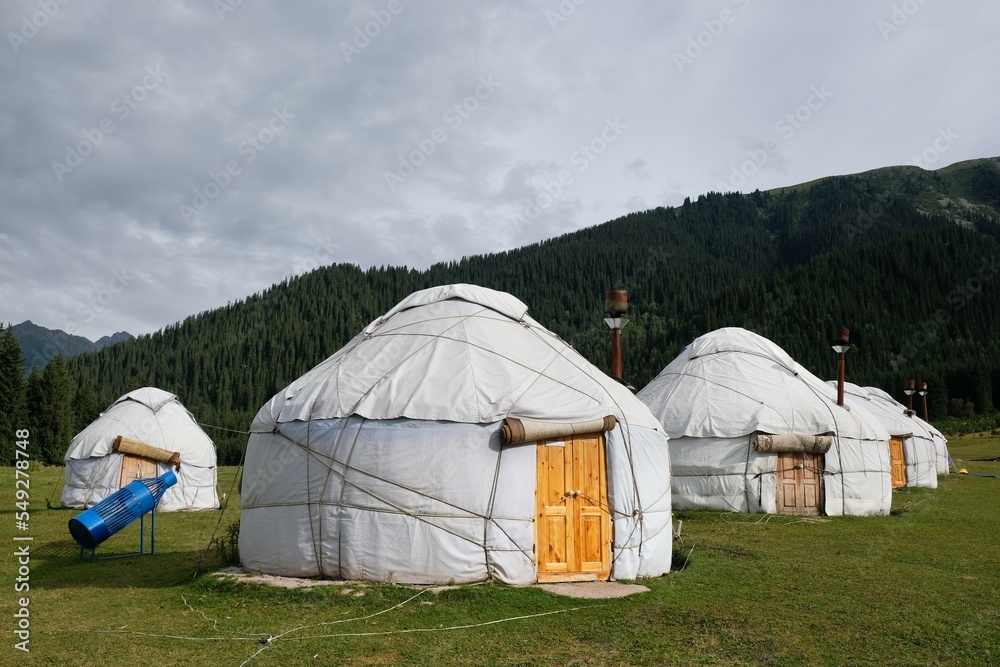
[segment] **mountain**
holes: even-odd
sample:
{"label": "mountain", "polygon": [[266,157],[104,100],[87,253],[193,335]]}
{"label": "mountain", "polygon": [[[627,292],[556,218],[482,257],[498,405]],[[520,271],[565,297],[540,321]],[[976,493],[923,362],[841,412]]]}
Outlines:
{"label": "mountain", "polygon": [[133,339],[135,337],[126,331],[120,331],[108,336],[103,336],[93,343],[94,349],[98,349],[124,341]]}
{"label": "mountain", "polygon": [[35,324],[29,320],[11,327],[12,332],[20,345],[25,362],[26,374],[34,367],[41,370],[51,358],[59,354],[67,358],[89,351],[99,350],[107,346],[135,338],[130,334],[123,331],[109,336],[105,336],[94,342],[84,337],[69,334],[61,330],[49,329]]}
{"label": "mountain", "polygon": [[[722,326],[741,326],[769,337],[819,377],[833,377],[837,365],[830,344],[837,325],[850,326],[854,347],[848,355],[848,379],[854,383],[879,386],[898,396],[907,377],[928,381],[931,419],[953,412],[989,414],[1000,399],[1000,223],[1000,158],[962,162],[933,172],[916,167],[891,167],[853,175],[832,177],[767,192],[705,194],[680,206],[649,210],[521,248],[437,264],[422,272],[404,267],[361,268],[347,264],[332,265],[282,282],[239,302],[193,316],[153,334],[70,359],[67,369],[80,386],[93,386],[102,406],[138,386],[154,385],[177,394],[201,422],[244,432],[261,404],[288,383],[341,347],[367,324],[414,290],[447,283],[468,282],[510,292],[527,304],[533,316],[603,369],[609,367],[608,330],[602,321],[604,291],[614,288],[629,291],[629,324],[623,332],[625,379],[641,388],[696,336]],[[214,432],[222,462],[236,462],[246,438],[240,433]]]}

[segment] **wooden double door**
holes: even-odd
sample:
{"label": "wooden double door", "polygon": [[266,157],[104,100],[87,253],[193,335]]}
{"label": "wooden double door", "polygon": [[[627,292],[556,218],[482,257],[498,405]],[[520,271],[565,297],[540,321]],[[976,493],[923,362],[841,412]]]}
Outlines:
{"label": "wooden double door", "polygon": [[891,472],[892,488],[894,489],[906,486],[907,482],[905,454],[903,438],[893,436],[890,440],[890,454]]}
{"label": "wooden double door", "polygon": [[605,440],[603,434],[572,436],[557,440],[537,442],[536,531],[536,551],[539,582],[607,580],[611,573],[612,524],[607,498],[607,473],[605,455]]}
{"label": "wooden double door", "polygon": [[824,455],[804,452],[786,452],[778,454],[776,481],[776,511],[780,514],[805,515],[820,515],[823,510],[823,479]]}
{"label": "wooden double door", "polygon": [[140,479],[152,478],[158,476],[158,472],[157,463],[152,460],[130,454],[122,454],[122,464],[119,488],[123,488],[133,481]]}

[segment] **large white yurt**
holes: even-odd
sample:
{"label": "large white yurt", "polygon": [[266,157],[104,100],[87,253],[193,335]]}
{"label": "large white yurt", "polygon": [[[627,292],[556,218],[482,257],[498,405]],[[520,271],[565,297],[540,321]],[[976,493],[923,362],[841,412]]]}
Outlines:
{"label": "large white yurt", "polygon": [[836,405],[836,391],[794,361],[785,351],[769,340],[742,328],[723,328],[697,338],[637,395],[653,412],[669,434],[674,508],[794,514],[861,515],[888,514],[891,508],[890,468],[887,431],[876,419],[857,407]]}
{"label": "large white yurt", "polygon": [[61,497],[61,506],[82,509],[90,507],[136,479],[158,476],[170,469],[176,469],[177,483],[166,491],[157,507],[158,511],[218,509],[216,458],[215,445],[175,395],[154,387],[145,387],[128,393],[117,400],[73,439],[65,456],[65,484]]}
{"label": "large white yurt", "polygon": [[519,585],[536,582],[660,576],[670,569],[672,543],[668,441],[655,417],[623,386],[600,371],[527,314],[527,307],[512,295],[462,283],[415,292],[365,328],[344,347],[277,394],[260,409],[251,426],[241,487],[240,559],[246,569],[279,575],[419,583],[498,581]]}
{"label": "large white yurt", "polygon": [[[860,387],[851,383],[845,383],[845,401],[852,406],[859,406],[879,420],[890,434],[890,458],[893,489],[905,486],[937,488],[936,457],[935,445],[931,433],[911,415],[906,415],[906,408],[880,389],[872,387]],[[836,381],[828,381],[831,386],[836,387]]]}

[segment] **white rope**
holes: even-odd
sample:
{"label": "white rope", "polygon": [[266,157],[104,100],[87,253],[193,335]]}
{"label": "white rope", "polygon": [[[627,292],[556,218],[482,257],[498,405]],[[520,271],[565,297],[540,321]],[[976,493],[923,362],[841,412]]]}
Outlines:
{"label": "white rope", "polygon": [[184,595],[182,593],[181,597],[182,601],[186,607],[192,611],[200,614],[205,620],[213,622],[213,631],[217,631],[218,620],[210,618],[202,612],[194,609],[187,601]]}
{"label": "white rope", "polygon": [[205,423],[199,422],[195,422],[200,426],[212,428],[217,430],[240,434],[243,435],[248,435],[251,433],[248,431],[236,430]]}
{"label": "white rope", "polygon": [[434,628],[415,628],[399,630],[361,633],[346,633],[326,635],[312,635],[292,638],[288,641],[314,639],[348,637],[377,636],[424,632],[434,632],[469,629],[502,623],[564,613],[601,605],[588,605],[580,607],[569,608],[533,614],[486,621],[478,623]]}
{"label": "white rope", "polygon": [[[289,641],[349,637],[378,636],[413,633],[440,632],[469,629],[575,611],[601,605],[590,605],[561,609],[533,614],[502,618],[477,623],[431,628],[413,628],[372,632],[339,633],[322,635],[310,635],[294,637],[287,636],[309,628],[368,620],[402,607],[427,592],[436,590],[440,587],[428,587],[403,601],[385,609],[364,616],[299,626],[276,635],[260,634],[245,636],[211,637],[194,637],[126,630],[127,626],[114,630],[95,630],[93,634],[125,634],[138,636],[186,641],[249,641],[262,643],[264,645],[241,663],[240,667],[244,667],[265,650],[278,641]],[[208,617],[203,613],[193,608],[182,594],[181,599],[185,606],[192,611],[196,611],[214,624],[213,630],[217,630],[217,621]]]}

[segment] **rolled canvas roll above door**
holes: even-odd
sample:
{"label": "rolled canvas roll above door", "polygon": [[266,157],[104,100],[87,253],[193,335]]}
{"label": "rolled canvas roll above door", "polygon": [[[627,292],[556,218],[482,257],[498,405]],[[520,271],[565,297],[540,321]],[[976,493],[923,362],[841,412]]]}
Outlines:
{"label": "rolled canvas roll above door", "polygon": [[762,452],[784,453],[799,452],[822,454],[828,452],[833,442],[833,435],[783,434],[772,434],[756,433],[751,436],[751,443],[755,451]]}
{"label": "rolled canvas roll above door", "polygon": [[607,432],[613,429],[617,423],[616,416],[610,415],[600,419],[570,423],[559,423],[524,420],[506,417],[501,427],[501,443],[505,445],[514,445],[526,442],[533,442],[564,437],[579,434]]}
{"label": "rolled canvas roll above door", "polygon": [[133,455],[169,464],[179,468],[180,464],[180,456],[179,452],[172,452],[135,440],[127,438],[119,435],[115,440],[111,451]]}

